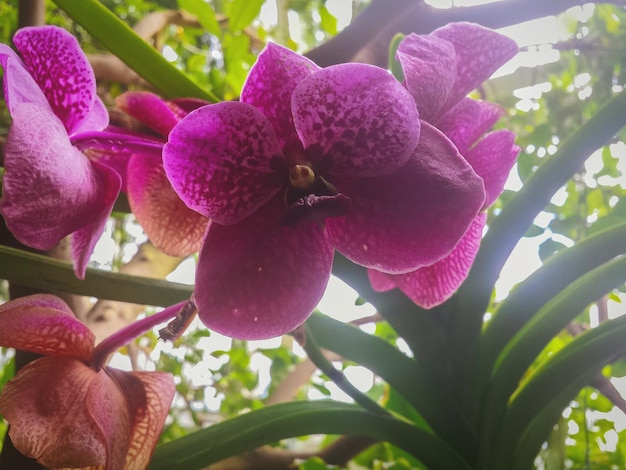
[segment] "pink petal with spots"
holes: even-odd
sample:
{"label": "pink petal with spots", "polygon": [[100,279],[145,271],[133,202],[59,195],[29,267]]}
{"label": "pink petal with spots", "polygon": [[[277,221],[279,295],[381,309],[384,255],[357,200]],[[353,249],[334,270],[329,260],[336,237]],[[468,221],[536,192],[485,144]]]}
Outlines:
{"label": "pink petal with spots", "polygon": [[456,58],[453,46],[447,41],[426,35],[410,34],[402,40],[398,48],[396,56],[401,65],[405,78],[406,87],[415,100],[422,120],[432,122],[449,98],[453,88],[455,79],[454,72],[456,68]]}
{"label": "pink petal with spots", "polygon": [[[98,116],[102,119],[100,106],[93,103],[97,100],[96,83],[93,71],[86,57],[76,39],[69,33],[61,28],[55,26],[23,27],[14,35],[14,44],[20,53],[28,71],[39,85],[47,98],[55,113],[61,120],[70,135],[80,129],[84,129],[83,123],[88,117],[93,107],[97,106]],[[92,130],[103,129],[108,123],[108,115],[105,122],[91,123],[98,126]]]}
{"label": "pink petal with spots", "polygon": [[160,135],[166,137],[171,129],[180,120],[166,102],[156,95],[149,92],[126,92],[116,98],[115,103],[118,108],[146,125]]}
{"label": "pink petal with spots", "polygon": [[456,77],[452,93],[443,109],[448,109],[477,87],[483,82],[490,78],[492,74],[514,56],[518,51],[518,46],[512,39],[495,31],[476,24],[461,22],[446,25],[432,32],[431,36],[448,41],[453,45],[456,57]]}
{"label": "pink petal with spots", "polygon": [[488,134],[466,153],[465,157],[472,166],[478,175],[484,180],[486,193],[485,208],[489,207],[497,199],[504,189],[504,185],[521,149],[514,143],[515,139],[514,133],[508,130],[502,129]]}
{"label": "pink petal with spots", "polygon": [[366,267],[389,273],[403,273],[433,264],[449,254],[461,239],[482,206],[485,195],[483,183],[449,140],[435,128],[422,121],[422,132],[419,145],[409,162],[394,174],[376,178],[334,178],[333,182],[339,191],[352,199],[352,212],[342,217],[327,218],[325,222],[327,236],[331,244],[342,254],[356,263]]}
{"label": "pink petal with spots", "polygon": [[53,112],[46,97],[41,90],[26,68],[20,57],[7,45],[0,44],[0,64],[4,70],[3,79],[4,99],[11,114],[16,106],[25,103],[32,103]]}
{"label": "pink petal with spots", "polygon": [[106,450],[102,434],[88,412],[85,402],[88,391],[97,374],[96,372],[79,360],[65,357],[44,357],[26,365],[12,380],[5,385],[0,396],[0,412],[10,424],[9,434],[14,445],[21,453],[36,460],[42,465],[52,468],[71,468],[104,465],[106,460]]}
{"label": "pink petal with spots", "polygon": [[135,468],[140,469],[147,467],[164,425],[175,393],[175,384],[172,374],[160,372],[131,372],[132,376],[140,381],[143,387],[144,394],[143,407],[140,401],[136,400],[129,401],[131,405],[134,418],[126,460],[125,467],[131,469]]}
{"label": "pink petal with spots", "polygon": [[187,207],[175,192],[166,176],[161,158],[157,156],[135,154],[128,165],[128,195],[130,206],[137,219],[153,244],[166,254],[173,256],[185,256],[199,251],[202,245],[202,239],[208,223],[208,219]]}
{"label": "pink petal with spots", "polygon": [[241,101],[257,108],[268,118],[274,128],[281,146],[285,146],[289,142],[297,141],[297,135],[295,131],[291,109],[291,98],[296,85],[308,76],[320,68],[308,59],[282,46],[272,43],[268,43],[265,49],[260,53],[256,63],[251,68],[241,93]]}
{"label": "pink petal with spots", "polygon": [[370,270],[368,273],[373,286],[376,290],[383,291],[384,287],[397,286],[412,300],[418,305],[428,309],[441,304],[451,297],[466,278],[472,265],[479,248],[486,219],[486,214],[482,213],[477,216],[460,242],[449,255],[433,265],[421,268],[413,272],[397,275],[390,275]]}
{"label": "pink petal with spots", "polygon": [[10,231],[23,243],[37,249],[48,250],[67,235],[82,228],[99,222],[104,212],[109,211],[119,191],[121,183],[118,174],[106,168],[92,165],[84,155],[71,145],[63,125],[55,116],[32,104],[22,104],[14,109],[13,121],[5,147],[5,174],[3,180],[3,194],[0,203],[0,210]]}
{"label": "pink petal with spots", "polygon": [[272,198],[283,186],[287,178],[287,169],[278,141],[270,123],[255,107],[239,102],[224,102],[199,108],[188,115],[174,127],[163,150],[163,162],[166,173],[174,189],[187,206],[221,224],[234,224],[244,219]]}
{"label": "pink petal with spots", "polygon": [[276,225],[283,211],[282,196],[278,196],[266,206],[237,225],[223,226],[215,223],[210,226],[200,258],[196,278],[195,298],[200,318],[207,327],[230,337],[250,340],[275,337],[289,332],[302,324],[309,316],[324,293],[330,274],[334,250],[325,240],[318,224],[313,222],[300,224],[295,227],[287,227]]}
{"label": "pink petal with spots", "polygon": [[463,156],[498,120],[504,113],[504,109],[497,105],[486,101],[475,100],[470,98],[465,98],[447,112],[438,122],[437,126],[457,147]]}
{"label": "pink petal with spots", "polygon": [[415,102],[406,90],[386,70],[363,64],[342,64],[318,71],[301,82],[294,91],[292,108],[296,128],[304,145],[307,158],[323,171],[331,174],[355,176],[373,176],[392,173],[407,161],[415,149],[419,138],[420,126]]}
{"label": "pink petal with spots", "polygon": [[58,297],[47,294],[38,294],[13,300],[0,306],[0,345],[45,355],[69,356],[84,360],[88,360],[91,356],[94,346],[95,337],[88,327],[78,320],[67,305]]}

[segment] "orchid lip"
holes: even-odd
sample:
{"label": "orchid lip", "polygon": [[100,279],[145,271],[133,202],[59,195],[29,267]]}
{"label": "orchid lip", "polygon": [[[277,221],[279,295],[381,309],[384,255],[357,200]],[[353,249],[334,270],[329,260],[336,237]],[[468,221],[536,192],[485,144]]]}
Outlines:
{"label": "orchid lip", "polygon": [[129,135],[107,132],[87,132],[73,136],[71,140],[73,145],[80,150],[104,150],[123,151],[148,153],[161,155],[163,146],[163,142],[156,140],[151,140]]}

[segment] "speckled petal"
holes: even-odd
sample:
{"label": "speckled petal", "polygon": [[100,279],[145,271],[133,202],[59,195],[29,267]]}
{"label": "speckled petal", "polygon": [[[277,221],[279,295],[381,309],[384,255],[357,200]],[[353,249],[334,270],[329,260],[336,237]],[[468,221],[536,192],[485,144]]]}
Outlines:
{"label": "speckled petal", "polygon": [[28,71],[20,57],[7,45],[0,44],[0,64],[3,68],[3,81],[4,99],[11,115],[16,106],[25,103],[30,103],[38,105],[49,110],[49,112],[53,112],[46,97]]}
{"label": "speckled petal", "polygon": [[138,91],[136,92],[126,92],[116,98],[115,103],[118,108],[143,123],[162,136],[166,137],[171,129],[180,120],[167,103],[158,96],[149,92]]}
{"label": "speckled petal", "polygon": [[72,468],[104,465],[106,460],[106,450],[99,429],[87,411],[85,400],[89,386],[96,376],[96,372],[79,360],[65,357],[44,357],[26,365],[12,380],[5,385],[0,396],[0,413],[10,423],[9,434],[14,445],[22,453],[37,460],[42,465],[52,468]]}
{"label": "speckled petal", "polygon": [[209,229],[200,257],[196,279],[195,298],[201,320],[207,327],[230,337],[245,339],[261,339],[275,337],[292,331],[307,319],[324,293],[330,274],[334,249],[325,240],[317,223],[305,223],[292,227],[277,226],[283,207],[282,197],[278,196],[266,206],[239,224],[228,226],[213,224]]}
{"label": "speckled petal", "polygon": [[497,105],[486,101],[475,100],[470,98],[464,98],[458,104],[453,107],[438,121],[437,126],[457,147],[463,156],[498,120],[504,113],[504,109]]}
{"label": "speckled petal", "polygon": [[518,52],[518,47],[512,39],[495,31],[476,24],[461,22],[455,22],[442,27],[432,32],[432,36],[448,41],[453,45],[456,57],[456,78],[453,89],[448,101],[443,109],[448,109],[487,79]]}
{"label": "speckled petal", "polygon": [[32,104],[22,104],[14,109],[13,120],[5,147],[5,174],[3,180],[3,194],[0,203],[0,211],[4,216],[7,226],[17,239],[27,245],[40,250],[49,249],[67,235],[85,226],[93,224],[100,219],[104,211],[109,210],[119,191],[121,183],[119,175],[111,170],[94,166],[82,153],[72,146],[61,122],[53,115]]}
{"label": "speckled petal", "polygon": [[251,69],[241,93],[241,101],[252,105],[261,111],[269,120],[274,128],[280,143],[282,147],[289,141],[298,140],[294,127],[291,109],[291,97],[297,84],[319,68],[318,66],[308,59],[282,46],[272,43],[268,43],[264,50],[260,53],[256,62]]}
{"label": "speckled petal", "polygon": [[65,302],[55,296],[47,294],[38,294],[12,300],[0,306],[0,345],[45,355],[71,356],[79,359],[88,360],[91,356],[94,346],[95,337],[88,327],[77,319]]}
{"label": "speckled petal", "polygon": [[102,106],[93,104],[97,100],[95,76],[92,69],[78,42],[70,33],[56,26],[23,27],[14,35],[14,44],[20,53],[27,68],[46,96],[55,113],[61,120],[70,135],[81,129],[86,130],[82,124],[88,117],[93,107],[97,106],[96,113],[101,120],[106,117],[106,121],[96,122],[94,116],[90,116],[93,131],[103,129],[108,123],[108,115],[101,114]]}
{"label": "speckled petal", "polygon": [[456,58],[454,48],[448,41],[427,35],[410,34],[402,40],[398,48],[396,56],[401,65],[404,74],[406,86],[416,102],[422,120],[431,122],[438,114],[449,98],[453,88],[455,80]]}
{"label": "speckled petal", "polygon": [[161,158],[154,155],[144,155],[136,154],[131,159],[128,166],[128,195],[130,206],[137,219],[153,244],[166,254],[173,256],[185,256],[199,251],[202,244],[202,239],[208,223],[208,219],[187,207],[174,191],[164,171]]}
{"label": "speckled petal", "polygon": [[485,208],[489,207],[499,196],[502,192],[506,181],[520,151],[520,149],[515,143],[515,137],[514,133],[506,129],[502,129],[488,134],[473,147],[464,155],[467,160],[472,166],[477,174],[484,180],[486,193],[486,198],[484,204]]}
{"label": "speckled petal", "polygon": [[487,215],[483,213],[478,215],[460,242],[449,255],[433,265],[421,268],[413,272],[397,275],[390,275],[371,270],[368,271],[372,285],[376,290],[383,291],[395,285],[399,288],[418,305],[427,309],[437,306],[450,298],[466,278],[472,265],[479,247]]}
{"label": "speckled petal", "polygon": [[305,154],[317,167],[331,174],[357,176],[373,176],[392,173],[407,161],[417,145],[420,129],[418,114],[413,98],[386,70],[363,64],[341,64],[318,71],[301,82],[296,88],[293,95],[293,110],[295,126],[305,147]]}
{"label": "speckled petal", "polygon": [[163,150],[163,162],[166,173],[176,192],[188,207],[222,224],[232,224],[241,221],[268,201],[283,187],[287,180],[287,168],[275,134],[268,120],[255,107],[239,102],[225,102],[203,107],[189,114],[174,127]]}
{"label": "speckled petal", "polygon": [[405,273],[421,267],[431,265],[448,255],[461,239],[482,206],[485,196],[483,183],[449,140],[435,128],[423,122],[420,143],[410,161],[394,174],[376,178],[342,179],[336,178],[333,182],[339,191],[352,199],[352,212],[346,216],[326,219],[326,232],[330,242],[337,250],[356,263],[371,268],[390,273]]}

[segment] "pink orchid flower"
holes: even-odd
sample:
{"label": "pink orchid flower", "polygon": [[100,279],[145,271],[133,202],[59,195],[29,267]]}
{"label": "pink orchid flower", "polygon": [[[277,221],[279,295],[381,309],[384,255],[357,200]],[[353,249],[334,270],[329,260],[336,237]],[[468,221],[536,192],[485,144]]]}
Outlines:
{"label": "pink orchid flower", "polygon": [[[139,148],[129,159],[126,173],[123,177],[131,209],[138,221],[153,244],[166,254],[173,256],[186,256],[199,251],[202,245],[202,241],[208,222],[207,218],[187,207],[173,189],[164,171],[161,155],[150,151],[144,153]],[[179,99],[165,101],[151,92],[126,92],[115,99],[117,107],[143,124],[164,144],[171,129],[188,113],[209,103],[198,99]]]}
{"label": "pink orchid flower", "polygon": [[[15,33],[14,42],[21,57],[6,45],[0,44],[0,63],[4,70],[4,97],[13,120],[5,145],[3,188],[0,210],[9,229],[20,242],[39,250],[49,250],[68,234],[72,236],[71,246],[75,272],[78,277],[84,277],[87,263],[121,188],[120,175],[107,165],[91,160],[80,150],[92,148],[120,148],[120,141],[126,141],[125,146],[155,147],[153,143],[122,135],[100,132],[108,125],[109,119],[107,111],[96,93],[96,84],[92,69],[74,37],[62,29],[54,26],[24,28]],[[154,151],[161,151],[158,145]]]}
{"label": "pink orchid flower", "polygon": [[4,387],[0,396],[0,412],[10,424],[9,434],[15,447],[25,455],[35,459],[42,465],[53,468],[99,467],[111,470],[126,468],[146,468],[161,431],[175,392],[173,377],[169,373],[155,372],[126,372],[104,365],[111,353],[148,329],[173,317],[182,305],[178,304],[132,325],[108,338],[95,348],[93,333],[82,323],[76,319],[67,305],[56,296],[39,294],[10,301],[0,307],[0,345],[41,354],[45,356],[26,365]]}
{"label": "pink orchid flower", "polygon": [[306,320],[322,296],[330,274],[334,249],[360,265],[398,274],[431,264],[451,253],[484,203],[484,184],[441,131],[427,123],[421,123],[413,96],[385,70],[364,64],[344,64],[321,69],[312,62],[279,45],[269,44],[260,54],[245,83],[240,102],[226,102],[203,107],[187,115],[172,130],[163,151],[164,168],[174,188],[187,205],[212,220],[199,258],[195,296],[201,320],[209,327],[228,336],[249,339],[272,337],[291,331]]}
{"label": "pink orchid flower", "polygon": [[[478,25],[467,23],[452,23],[427,35],[410,34],[401,43],[396,53],[405,77],[405,85],[416,101],[421,119],[435,126],[448,137],[484,182],[486,195],[482,210],[487,209],[503,191],[504,184],[520,150],[514,143],[515,135],[506,129],[488,132],[504,112],[500,107],[488,102],[466,98],[467,94],[489,78],[495,71],[516,54],[517,47],[514,41],[498,33]],[[384,291],[398,287],[417,304],[425,308],[432,308],[449,299],[467,276],[478,251],[487,215],[482,211],[476,217],[463,238],[449,255],[435,263],[405,274],[391,274],[369,269],[370,282],[377,291]]]}

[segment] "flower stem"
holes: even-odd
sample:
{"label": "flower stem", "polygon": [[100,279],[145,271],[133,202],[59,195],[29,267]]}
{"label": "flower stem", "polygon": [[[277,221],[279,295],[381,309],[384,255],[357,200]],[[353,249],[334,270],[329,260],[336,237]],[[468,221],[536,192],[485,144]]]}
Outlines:
{"label": "flower stem", "polygon": [[183,301],[166,308],[162,311],[135,322],[129,325],[103,340],[95,349],[93,355],[93,363],[96,368],[103,366],[107,361],[110,355],[136,338],[147,331],[156,326],[174,318],[184,307],[188,301]]}
{"label": "flower stem", "polygon": [[367,410],[380,415],[391,415],[388,411],[366,395],[360,391],[351,383],[348,380],[342,372],[336,369],[328,359],[324,355],[316,341],[312,332],[306,324],[301,327],[305,334],[303,338],[298,334],[293,335],[303,348],[313,363],[336,384],[339,388],[353,399],[357,403]]}

